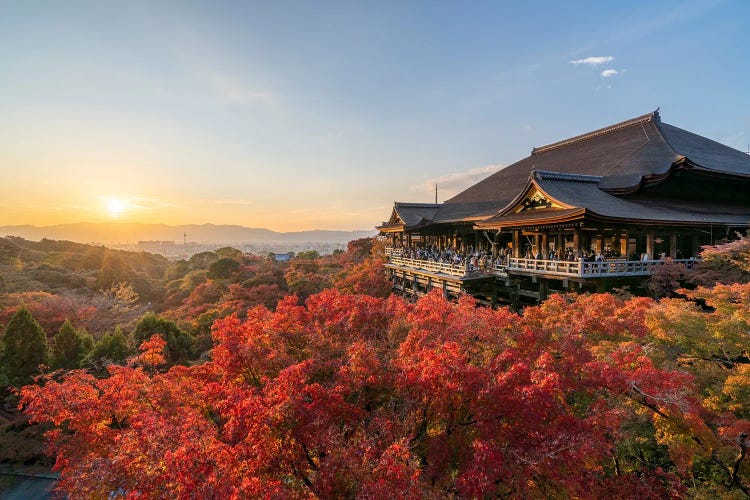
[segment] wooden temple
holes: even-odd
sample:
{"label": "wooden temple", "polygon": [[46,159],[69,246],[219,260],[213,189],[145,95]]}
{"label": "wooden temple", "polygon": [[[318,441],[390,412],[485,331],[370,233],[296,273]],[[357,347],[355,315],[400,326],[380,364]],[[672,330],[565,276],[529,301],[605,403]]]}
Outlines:
{"label": "wooden temple", "polygon": [[439,286],[447,295],[467,292],[492,302],[502,298],[543,300],[550,290],[601,290],[640,282],[669,258],[691,269],[699,257],[700,247],[734,237],[750,228],[750,155],[661,121],[658,111],[532,150],[527,157],[499,171],[441,204],[395,202],[390,218],[376,229],[389,241],[387,268],[397,289],[417,296]]}

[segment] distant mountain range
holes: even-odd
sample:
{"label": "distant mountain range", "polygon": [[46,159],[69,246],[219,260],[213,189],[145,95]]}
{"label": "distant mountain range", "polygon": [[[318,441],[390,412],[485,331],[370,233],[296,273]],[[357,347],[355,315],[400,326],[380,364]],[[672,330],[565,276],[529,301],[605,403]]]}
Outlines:
{"label": "distant mountain range", "polygon": [[128,223],[75,223],[46,226],[20,225],[0,226],[0,236],[18,236],[30,240],[39,240],[43,238],[84,243],[115,244],[131,244],[140,241],[154,240],[173,241],[178,244],[182,244],[185,233],[188,242],[207,244],[225,243],[229,244],[252,243],[302,243],[309,242],[332,243],[345,243],[354,239],[373,236],[377,233],[373,230],[345,231],[314,230],[294,232],[278,232],[263,228],[252,228],[236,225],[194,224],[173,226],[162,224]]}

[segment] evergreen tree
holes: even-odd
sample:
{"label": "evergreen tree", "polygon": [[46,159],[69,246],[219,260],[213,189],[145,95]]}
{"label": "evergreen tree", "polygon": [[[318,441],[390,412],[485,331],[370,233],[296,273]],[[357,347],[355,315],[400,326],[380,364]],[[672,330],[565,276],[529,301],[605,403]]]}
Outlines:
{"label": "evergreen tree", "polygon": [[190,334],[181,330],[176,323],[159,317],[153,313],[148,313],[139,320],[133,332],[134,342],[138,345],[147,340],[154,334],[159,334],[167,343],[166,352],[168,364],[183,363],[193,357],[193,350],[194,339]]}
{"label": "evergreen tree", "polygon": [[113,333],[106,333],[93,347],[93,348],[83,361],[82,365],[117,363],[118,364],[122,363],[130,356],[134,353],[127,336],[126,336],[118,325]]}
{"label": "evergreen tree", "polygon": [[67,319],[54,338],[54,344],[51,349],[51,363],[53,368],[58,369],[74,369],[79,367],[81,362],[93,347],[93,340],[90,334],[84,330],[77,331]]}
{"label": "evergreen tree", "polygon": [[5,376],[6,383],[18,387],[31,383],[33,377],[39,373],[39,366],[48,363],[48,349],[46,336],[42,328],[26,307],[21,307],[9,321],[1,340],[2,350],[0,357],[0,370]]}

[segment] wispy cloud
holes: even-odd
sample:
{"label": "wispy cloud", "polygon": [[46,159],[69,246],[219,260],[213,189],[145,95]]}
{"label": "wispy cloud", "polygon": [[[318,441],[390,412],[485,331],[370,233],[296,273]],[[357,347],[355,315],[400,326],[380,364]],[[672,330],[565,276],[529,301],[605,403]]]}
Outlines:
{"label": "wispy cloud", "polygon": [[423,191],[434,192],[435,186],[438,185],[439,197],[441,201],[451,197],[490,175],[503,168],[506,165],[486,165],[488,166],[477,167],[461,172],[456,172],[445,174],[441,176],[427,180],[421,185],[412,187],[412,191]]}
{"label": "wispy cloud", "polygon": [[229,104],[244,107],[260,104],[271,104],[273,96],[269,92],[259,91],[245,84],[237,78],[227,74],[213,73],[210,79],[212,86],[220,98],[225,102]]}
{"label": "wispy cloud", "polygon": [[571,64],[578,65],[584,64],[586,65],[595,66],[610,62],[614,60],[614,56],[591,56],[585,58],[573,60],[570,61]]}
{"label": "wispy cloud", "polygon": [[138,197],[136,196],[124,197],[100,195],[98,197],[102,205],[106,205],[114,199],[118,201],[125,210],[154,210],[170,208],[183,208],[183,205],[169,201],[148,197]]}
{"label": "wispy cloud", "polygon": [[620,73],[618,70],[614,69],[605,69],[607,70],[603,70],[600,74],[601,77],[608,78],[619,74]]}
{"label": "wispy cloud", "polygon": [[249,206],[254,204],[250,200],[242,199],[216,199],[212,201],[216,205],[224,205],[245,206]]}

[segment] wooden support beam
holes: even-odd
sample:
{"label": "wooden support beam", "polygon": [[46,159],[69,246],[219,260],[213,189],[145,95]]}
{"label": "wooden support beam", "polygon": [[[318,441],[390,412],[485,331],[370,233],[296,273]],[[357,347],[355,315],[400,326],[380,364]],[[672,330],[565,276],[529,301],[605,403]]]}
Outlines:
{"label": "wooden support beam", "polygon": [[514,258],[520,258],[520,230],[514,230],[512,237],[512,254]]}
{"label": "wooden support beam", "polygon": [[547,279],[540,279],[539,282],[539,301],[541,302],[547,299],[549,283]]}
{"label": "wooden support beam", "polygon": [[670,256],[673,260],[677,258],[677,236],[676,232],[672,232],[674,233],[671,233],[669,242],[670,248]]}
{"label": "wooden support beam", "polygon": [[649,260],[654,260],[655,244],[655,234],[653,230],[649,230],[647,233],[647,240],[646,251]]}
{"label": "wooden support beam", "polygon": [[542,259],[546,260],[548,258],[549,250],[549,235],[547,231],[546,231],[542,233],[541,238],[541,249]]}

